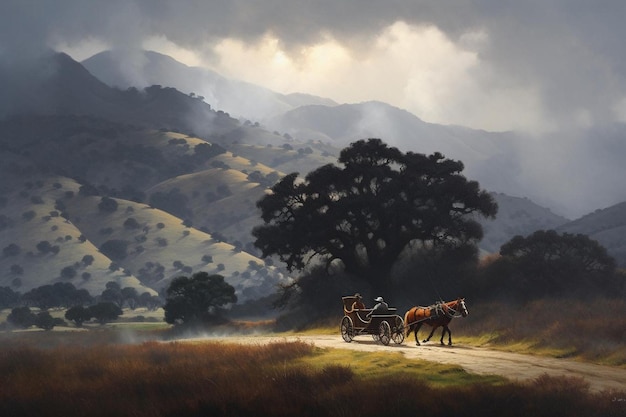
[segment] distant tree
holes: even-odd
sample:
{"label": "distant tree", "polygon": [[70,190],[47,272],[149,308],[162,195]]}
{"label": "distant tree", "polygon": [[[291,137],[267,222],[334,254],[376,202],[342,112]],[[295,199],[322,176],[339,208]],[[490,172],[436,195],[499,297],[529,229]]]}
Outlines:
{"label": "distant tree", "polygon": [[11,243],[3,249],[3,253],[5,257],[13,256],[17,256],[21,252],[21,248],[17,244],[13,243]]}
{"label": "distant tree", "polygon": [[494,262],[486,273],[491,277],[490,281],[495,288],[500,288],[522,298],[550,295],[591,295],[601,293],[608,295],[615,294],[619,289],[619,283],[616,274],[616,262],[598,242],[582,234],[557,233],[553,230],[539,230],[526,237],[517,235],[499,249],[501,257]]}
{"label": "distant tree", "polygon": [[72,305],[91,302],[92,298],[85,289],[77,289],[73,284],[66,282],[57,282],[57,283],[45,285],[32,289],[22,296],[22,300],[38,307],[43,310],[46,310],[55,307],[68,307]]}
{"label": "distant tree", "polygon": [[66,311],[65,316],[66,319],[74,322],[77,327],[82,327],[83,323],[91,319],[92,317],[91,313],[89,309],[81,305],[77,305],[70,308]]}
{"label": "distant tree", "polygon": [[94,257],[91,255],[84,255],[81,261],[84,264],[82,265],[88,266],[92,265],[94,261]]}
{"label": "distant tree", "polygon": [[138,303],[139,295],[136,289],[132,287],[126,287],[121,290],[120,294],[122,299],[122,303],[126,304],[131,310],[135,309]]}
{"label": "distant tree", "polygon": [[123,313],[122,309],[114,303],[110,302],[100,302],[100,303],[93,305],[88,308],[93,318],[94,318],[102,325],[108,322],[117,320]]}
{"label": "distant tree", "polygon": [[141,227],[137,220],[135,218],[131,217],[127,218],[123,225],[125,229],[130,229],[128,230],[137,229]]}
{"label": "distant tree", "polygon": [[118,205],[117,201],[109,197],[102,197],[100,203],[98,204],[98,208],[100,212],[109,213],[117,211]]}
{"label": "distant tree", "polygon": [[22,214],[22,218],[26,221],[30,221],[31,220],[36,216],[36,212],[32,210],[28,210],[30,211],[27,211]]}
{"label": "distant tree", "polygon": [[5,286],[0,288],[0,309],[11,308],[15,306],[19,301],[22,295],[18,292],[15,292],[12,288]]}
{"label": "distant tree", "polygon": [[214,321],[220,317],[221,308],[226,305],[237,301],[234,287],[224,281],[224,277],[220,275],[210,275],[206,272],[198,272],[189,277],[182,276],[174,279],[166,291],[165,316],[165,321],[169,324]]}
{"label": "distant tree", "polygon": [[112,260],[117,261],[124,260],[127,256],[127,251],[129,242],[124,240],[118,239],[112,239],[104,242],[100,248],[100,251],[106,256]]}
{"label": "distant tree", "polygon": [[35,324],[36,318],[35,314],[31,312],[30,307],[16,307],[12,309],[10,314],[7,317],[7,321],[12,324],[19,327],[26,328],[30,327]]}
{"label": "distant tree", "polygon": [[123,300],[122,291],[120,286],[117,282],[113,281],[109,281],[106,285],[105,290],[101,293],[100,300],[113,303],[119,306],[122,306]]}
{"label": "distant tree", "polygon": [[44,254],[51,252],[52,249],[52,245],[47,241],[40,241],[36,246],[37,250]]}
{"label": "distant tree", "polygon": [[34,324],[38,327],[44,330],[49,331],[53,329],[59,322],[54,318],[47,311],[43,311],[36,314]]}
{"label": "distant tree", "polygon": [[71,279],[75,277],[77,273],[74,267],[72,266],[67,266],[63,268],[60,273],[61,277],[67,279]]}

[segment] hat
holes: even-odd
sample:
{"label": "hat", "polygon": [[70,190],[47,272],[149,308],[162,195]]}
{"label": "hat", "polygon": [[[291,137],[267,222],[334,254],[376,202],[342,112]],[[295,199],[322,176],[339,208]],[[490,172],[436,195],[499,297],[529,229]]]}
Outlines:
{"label": "hat", "polygon": [[382,297],[378,296],[380,297],[377,297],[374,301],[378,302],[382,302],[384,301]]}

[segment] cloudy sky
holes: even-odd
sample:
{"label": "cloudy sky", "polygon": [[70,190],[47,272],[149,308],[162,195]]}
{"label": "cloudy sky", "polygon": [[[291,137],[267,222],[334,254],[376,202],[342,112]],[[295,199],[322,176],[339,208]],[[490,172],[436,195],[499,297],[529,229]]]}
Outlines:
{"label": "cloudy sky", "polygon": [[543,133],[558,129],[589,126],[614,121],[626,121],[626,24],[626,5],[625,1],[537,0],[513,1],[499,0],[247,0],[1,0],[0,5],[0,57],[25,57],[49,47],[66,52],[79,61],[106,48],[140,47],[168,53],[186,64],[211,68],[225,76],[249,81],[284,93],[305,92],[348,103],[379,99],[410,111],[429,122],[462,125],[490,130],[516,129]]}

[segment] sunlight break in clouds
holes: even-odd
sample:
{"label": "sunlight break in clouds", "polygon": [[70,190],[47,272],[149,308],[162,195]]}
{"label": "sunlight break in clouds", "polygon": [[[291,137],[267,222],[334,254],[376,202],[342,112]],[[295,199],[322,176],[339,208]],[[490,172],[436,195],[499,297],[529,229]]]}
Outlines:
{"label": "sunlight break in clouds", "polygon": [[269,33],[253,45],[234,39],[223,39],[211,51],[215,59],[213,69],[232,78],[245,80],[283,93],[304,92],[330,98],[338,102],[352,103],[373,100],[383,101],[407,110],[429,122],[498,130],[543,125],[538,97],[532,89],[511,87],[508,83],[497,82],[498,74],[493,74],[488,65],[480,60],[478,50],[489,42],[488,34],[482,31],[468,32],[456,44],[435,26],[412,26],[402,22],[397,22],[383,30],[364,50],[353,51],[354,45],[343,45],[328,35],[319,43],[302,48],[295,53],[281,47],[281,41]]}

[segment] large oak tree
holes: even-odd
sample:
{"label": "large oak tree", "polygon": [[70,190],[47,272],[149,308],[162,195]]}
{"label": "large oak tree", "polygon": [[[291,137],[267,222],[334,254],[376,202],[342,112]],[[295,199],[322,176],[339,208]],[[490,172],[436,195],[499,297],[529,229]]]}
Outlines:
{"label": "large oak tree", "polygon": [[428,155],[410,152],[404,153],[393,147],[389,147],[379,139],[359,140],[342,150],[338,161],[340,165],[329,164],[316,169],[300,180],[297,172],[287,175],[273,187],[269,193],[257,202],[265,224],[254,228],[255,245],[262,251],[264,257],[276,254],[291,271],[303,269],[314,256],[320,258],[329,264],[337,259],[341,261],[346,272],[366,280],[373,290],[385,293],[388,289],[388,275],[395,262],[410,245],[417,243],[437,245],[441,243],[477,241],[482,238],[482,229],[474,214],[492,217],[497,213],[497,205],[486,191],[481,190],[477,182],[467,180],[461,173],[464,167],[462,162],[448,159],[439,153]]}

